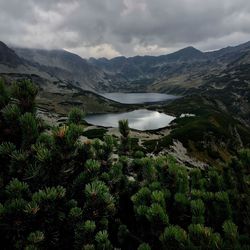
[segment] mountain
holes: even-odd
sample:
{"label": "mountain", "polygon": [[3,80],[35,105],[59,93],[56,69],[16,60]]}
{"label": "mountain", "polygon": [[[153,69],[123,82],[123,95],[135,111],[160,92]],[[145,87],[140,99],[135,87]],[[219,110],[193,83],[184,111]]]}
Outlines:
{"label": "mountain", "polygon": [[2,42],[0,40],[0,64],[2,65],[6,65],[6,66],[14,68],[18,66],[23,64],[23,61],[19,58],[15,52]]}
{"label": "mountain", "polygon": [[[183,94],[190,89],[197,88],[203,84],[205,78],[212,74],[219,74],[231,64],[243,57],[250,50],[250,42],[249,42],[233,47],[228,47],[220,50],[209,52],[202,52],[193,47],[187,47],[176,52],[170,54],[158,56],[138,56],[126,58],[127,57],[117,57],[109,60],[105,58],[96,59],[90,58],[88,62],[93,65],[99,68],[108,74],[120,77],[118,78],[123,80],[121,82],[111,83],[112,88],[119,90],[129,91],[151,91]],[[249,58],[245,57],[245,61],[249,61]]]}
{"label": "mountain", "polygon": [[158,69],[164,65],[173,64],[190,63],[194,62],[208,60],[204,53],[192,47],[188,47],[173,53],[167,55],[157,56],[137,56],[128,58],[124,57],[117,57],[109,60],[105,58],[96,59],[90,58],[88,62],[104,70],[105,72],[115,74],[121,74],[125,79],[134,80],[144,78],[156,78],[160,73]]}
{"label": "mountain", "polygon": [[24,79],[28,79],[30,80],[39,87],[39,92],[36,100],[38,104],[40,114],[47,114],[44,116],[49,116],[53,113],[64,115],[68,113],[70,109],[77,105],[87,112],[116,112],[123,109],[120,104],[112,101],[93,93],[99,89],[102,82],[101,75],[101,71],[90,65],[82,58],[74,54],[61,50],[48,51],[44,50],[18,49],[13,50],[3,43],[1,41],[0,46],[0,81],[2,77],[8,84]]}
{"label": "mountain", "polygon": [[159,56],[159,60],[160,59],[164,62],[183,62],[198,61],[203,60],[207,60],[206,54],[195,48],[191,46],[190,46],[173,53],[167,55]]}
{"label": "mountain", "polygon": [[106,74],[99,69],[90,64],[84,59],[77,55],[63,50],[47,50],[35,49],[15,48],[16,53],[22,58],[31,62],[38,67],[49,73],[54,76],[62,80],[69,82],[74,85],[83,89],[94,90],[98,90],[101,84],[104,84],[108,82]]}
{"label": "mountain", "polygon": [[225,48],[216,51],[208,52],[206,53],[211,60],[218,60],[222,62],[226,62],[227,63],[236,60],[246,53],[250,51],[250,41],[245,43],[244,43],[237,46],[229,46]]}
{"label": "mountain", "polygon": [[203,52],[193,47],[187,47],[173,53],[159,56],[141,56],[127,57],[121,56],[110,59],[104,58],[97,59],[93,58],[86,60],[77,55],[64,50],[50,50],[38,49],[16,48],[11,49],[4,44],[0,42],[0,72],[34,74],[51,82],[58,82],[84,90],[88,90],[96,92],[112,92],[116,91],[121,92],[136,92],[140,91],[173,93],[182,95],[194,91],[199,90],[207,81],[212,76],[218,76],[234,65],[247,64],[250,60],[250,42],[248,42],[237,46],[224,48],[216,51],[208,52]]}

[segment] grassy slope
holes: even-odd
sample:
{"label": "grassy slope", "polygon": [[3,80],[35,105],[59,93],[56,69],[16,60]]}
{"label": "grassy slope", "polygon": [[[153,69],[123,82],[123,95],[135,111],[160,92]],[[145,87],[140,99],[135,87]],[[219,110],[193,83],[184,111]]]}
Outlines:
{"label": "grassy slope", "polygon": [[65,115],[74,107],[78,106],[80,108],[84,109],[88,113],[96,113],[115,112],[128,110],[130,107],[114,102],[108,100],[92,93],[83,91],[85,92],[79,93],[72,93],[62,94],[58,93],[40,92],[37,98],[38,105],[51,111]]}
{"label": "grassy slope", "polygon": [[220,110],[216,101],[212,97],[208,97],[195,95],[196,96],[188,96],[174,101],[163,108],[164,112],[174,114],[178,116],[183,113],[190,113],[195,114],[195,116],[176,119],[172,125],[172,130],[170,134],[158,141],[154,140],[144,142],[144,146],[146,146],[148,150],[157,152],[169,147],[172,144],[173,140],[180,140],[188,150],[189,154],[195,157],[199,160],[213,164],[219,161],[228,162],[237,149],[239,149],[242,145],[246,146],[250,146],[250,132],[247,127],[227,113]]}

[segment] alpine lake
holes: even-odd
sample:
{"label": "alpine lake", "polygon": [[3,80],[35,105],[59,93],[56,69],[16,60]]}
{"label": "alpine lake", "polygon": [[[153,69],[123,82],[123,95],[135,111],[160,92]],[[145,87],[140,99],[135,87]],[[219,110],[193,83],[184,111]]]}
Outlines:
{"label": "alpine lake", "polygon": [[[129,123],[130,128],[142,131],[149,130],[154,130],[162,128],[168,126],[176,117],[164,114],[159,112],[146,109],[138,109],[128,112],[118,113],[96,114],[86,115],[85,119],[88,123],[93,125],[107,127],[118,127],[118,121],[121,120],[127,119]],[[169,100],[176,99],[177,96],[165,94],[155,93],[103,93],[102,96],[108,99],[124,104],[146,104],[163,102]]]}

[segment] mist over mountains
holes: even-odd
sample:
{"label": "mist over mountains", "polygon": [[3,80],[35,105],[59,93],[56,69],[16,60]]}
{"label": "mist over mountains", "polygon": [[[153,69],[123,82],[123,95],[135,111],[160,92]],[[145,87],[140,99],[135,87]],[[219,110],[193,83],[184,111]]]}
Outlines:
{"label": "mist over mountains", "polygon": [[84,59],[77,55],[63,50],[52,50],[17,48],[10,48],[2,42],[0,44],[0,73],[17,73],[34,74],[53,82],[58,81],[65,84],[69,84],[82,89],[97,92],[124,91],[149,91],[179,93],[184,93],[189,90],[195,88],[200,88],[204,83],[206,78],[210,75],[219,75],[224,70],[234,66],[249,63],[250,46],[250,42],[245,43],[237,46],[224,48],[220,50],[209,52],[203,52],[191,47],[187,47],[176,52],[167,55],[155,56],[117,57],[111,59],[103,58],[95,59],[97,58]]}

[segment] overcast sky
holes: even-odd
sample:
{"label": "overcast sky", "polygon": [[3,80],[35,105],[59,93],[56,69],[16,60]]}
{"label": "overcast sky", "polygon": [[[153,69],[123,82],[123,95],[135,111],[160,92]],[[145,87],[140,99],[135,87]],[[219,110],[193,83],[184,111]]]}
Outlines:
{"label": "overcast sky", "polygon": [[86,58],[91,57],[112,57],[122,55],[128,56],[139,55],[154,55],[165,54],[190,45],[202,50],[212,50],[231,45],[235,45],[250,40],[250,0],[0,0],[0,40],[10,45],[16,46],[38,48],[62,48],[76,53]]}

